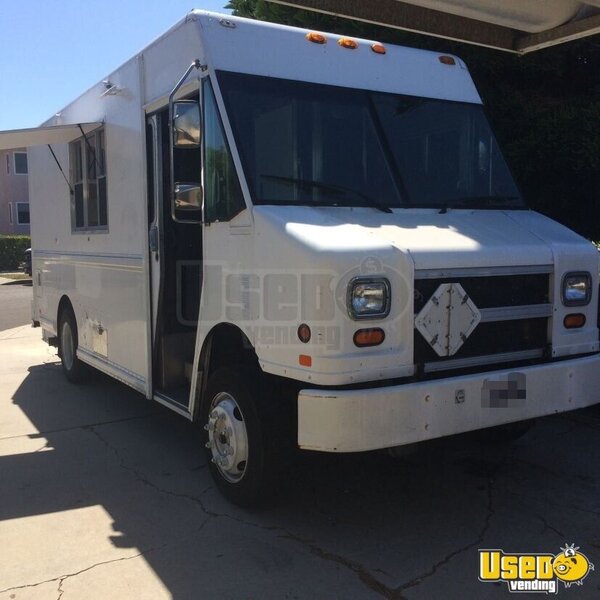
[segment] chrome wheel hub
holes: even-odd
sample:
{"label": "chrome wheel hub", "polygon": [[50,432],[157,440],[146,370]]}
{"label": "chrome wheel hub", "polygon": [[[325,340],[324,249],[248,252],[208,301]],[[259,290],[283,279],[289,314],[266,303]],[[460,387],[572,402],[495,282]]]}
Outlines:
{"label": "chrome wheel hub", "polygon": [[217,467],[224,478],[231,482],[236,482],[242,479],[246,470],[248,455],[248,440],[245,422],[241,411],[235,399],[229,393],[223,392],[216,395],[211,404],[208,422],[204,427],[208,432],[208,441],[206,445],[212,452],[212,461]]}

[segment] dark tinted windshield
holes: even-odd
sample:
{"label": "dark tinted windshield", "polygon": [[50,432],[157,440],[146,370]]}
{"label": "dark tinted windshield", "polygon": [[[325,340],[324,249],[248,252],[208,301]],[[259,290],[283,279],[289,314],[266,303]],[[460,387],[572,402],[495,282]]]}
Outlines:
{"label": "dark tinted windshield", "polygon": [[254,202],[258,204],[300,204],[390,207],[463,207],[476,208],[523,207],[522,201],[480,105],[437,100],[248,75],[220,72],[218,76]]}

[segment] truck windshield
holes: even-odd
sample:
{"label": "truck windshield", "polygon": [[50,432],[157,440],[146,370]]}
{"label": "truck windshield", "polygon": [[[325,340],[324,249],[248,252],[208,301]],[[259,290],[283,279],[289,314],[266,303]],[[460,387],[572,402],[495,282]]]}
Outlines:
{"label": "truck windshield", "polygon": [[255,204],[288,204],[346,206],[371,206],[386,211],[397,207],[440,208],[524,208],[522,199],[497,144],[481,105],[339,87],[219,71],[218,78],[252,196]]}

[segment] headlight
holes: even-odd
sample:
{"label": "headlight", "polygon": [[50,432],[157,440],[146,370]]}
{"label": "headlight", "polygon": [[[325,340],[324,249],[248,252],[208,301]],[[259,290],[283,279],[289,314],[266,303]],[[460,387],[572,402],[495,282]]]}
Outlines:
{"label": "headlight", "polygon": [[574,272],[565,274],[563,279],[562,292],[562,301],[565,306],[581,306],[586,305],[590,302],[591,296],[591,275],[586,272]]}
{"label": "headlight", "polygon": [[388,279],[362,278],[354,278],[349,284],[348,293],[348,308],[351,318],[356,320],[374,318],[384,318],[389,314],[391,297],[390,292],[390,285]]}

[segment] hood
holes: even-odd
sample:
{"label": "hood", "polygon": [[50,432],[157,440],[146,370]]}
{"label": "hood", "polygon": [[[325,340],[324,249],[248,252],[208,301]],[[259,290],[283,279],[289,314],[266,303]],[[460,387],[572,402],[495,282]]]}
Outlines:
{"label": "hood", "polygon": [[388,214],[369,208],[287,206],[283,207],[259,206],[254,209],[269,220],[274,219],[281,221],[287,233],[313,249],[322,252],[359,250],[364,251],[394,248],[410,256],[416,270],[463,268],[554,265],[557,248],[566,246],[580,254],[594,253],[593,245],[561,225],[533,211],[481,210],[449,210],[445,213],[429,209],[397,209]]}

